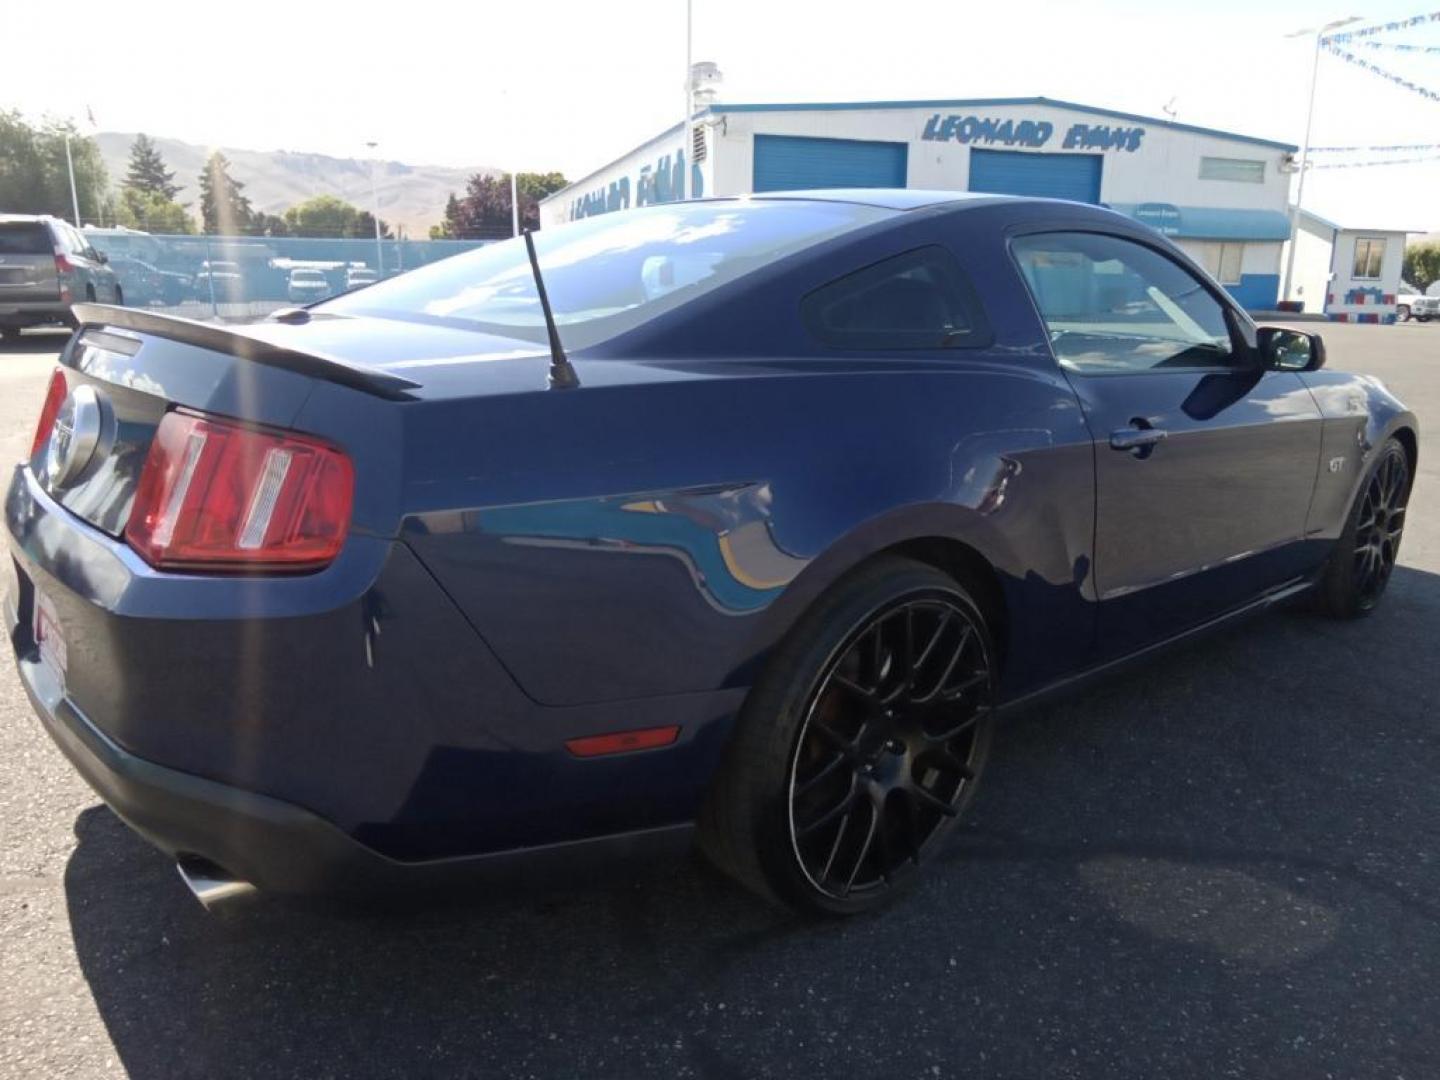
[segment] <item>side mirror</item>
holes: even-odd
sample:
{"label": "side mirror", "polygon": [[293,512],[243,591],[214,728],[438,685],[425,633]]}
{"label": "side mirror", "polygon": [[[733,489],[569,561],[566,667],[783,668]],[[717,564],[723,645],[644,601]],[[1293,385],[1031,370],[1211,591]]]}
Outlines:
{"label": "side mirror", "polygon": [[1321,336],[1284,327],[1260,327],[1257,331],[1257,347],[1265,369],[1300,372],[1318,370],[1325,365],[1325,349]]}
{"label": "side mirror", "polygon": [[108,264],[110,260],[107,254],[103,252],[96,252],[96,259],[102,264]]}

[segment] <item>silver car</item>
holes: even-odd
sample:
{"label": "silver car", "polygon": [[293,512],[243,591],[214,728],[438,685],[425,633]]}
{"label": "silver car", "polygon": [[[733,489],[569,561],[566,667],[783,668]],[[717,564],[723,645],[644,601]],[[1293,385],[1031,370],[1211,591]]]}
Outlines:
{"label": "silver car", "polygon": [[18,335],[22,327],[49,324],[72,324],[71,304],[87,302],[124,303],[123,289],[116,274],[107,266],[107,257],[97,251],[79,231],[62,220],[50,216],[0,214],[0,333],[8,340]]}

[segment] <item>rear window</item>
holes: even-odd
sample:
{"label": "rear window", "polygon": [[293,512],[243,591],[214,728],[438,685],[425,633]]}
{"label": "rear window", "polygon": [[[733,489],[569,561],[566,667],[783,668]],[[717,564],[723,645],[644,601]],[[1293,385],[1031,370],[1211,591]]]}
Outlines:
{"label": "rear window", "polygon": [[0,222],[0,255],[53,255],[54,247],[48,230],[42,222]]}
{"label": "rear window", "polygon": [[[578,349],[625,331],[770,262],[859,227],[893,216],[893,210],[839,202],[733,200],[674,204],[600,216],[535,233],[534,240],[545,286],[565,346]],[[545,326],[523,240],[511,239],[442,261],[327,302],[320,309],[474,328],[540,344],[546,340]]]}

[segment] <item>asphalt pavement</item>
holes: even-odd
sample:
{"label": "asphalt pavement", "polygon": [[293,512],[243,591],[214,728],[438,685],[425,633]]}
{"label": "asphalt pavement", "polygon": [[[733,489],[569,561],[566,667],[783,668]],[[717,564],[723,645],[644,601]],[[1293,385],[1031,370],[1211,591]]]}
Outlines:
{"label": "asphalt pavement", "polygon": [[[1331,365],[1380,374],[1422,420],[1421,466],[1400,561],[1383,609],[1369,620],[1337,624],[1297,610],[1268,615],[1013,720],[1001,733],[973,812],[941,866],[906,900],[881,915],[840,923],[803,923],[767,907],[691,860],[559,890],[460,895],[442,907],[399,912],[314,911],[267,901],[207,916],[165,861],[102,807],[39,728],[7,659],[0,673],[0,1075],[182,1077],[979,1077],[1430,1078],[1440,1073],[1440,449],[1440,326],[1325,327]],[[35,335],[0,355],[0,461],[24,456],[59,337]]]}

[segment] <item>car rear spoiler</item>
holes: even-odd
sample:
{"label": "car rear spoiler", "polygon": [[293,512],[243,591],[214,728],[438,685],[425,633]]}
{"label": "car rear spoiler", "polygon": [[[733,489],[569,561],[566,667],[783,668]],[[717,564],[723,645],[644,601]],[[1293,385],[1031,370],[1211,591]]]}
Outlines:
{"label": "car rear spoiler", "polygon": [[420,384],[385,371],[354,365],[324,354],[284,347],[245,334],[242,329],[141,310],[100,304],[80,303],[72,306],[73,316],[81,327],[117,328],[155,336],[239,357],[255,363],[287,370],[391,400],[409,400]]}

